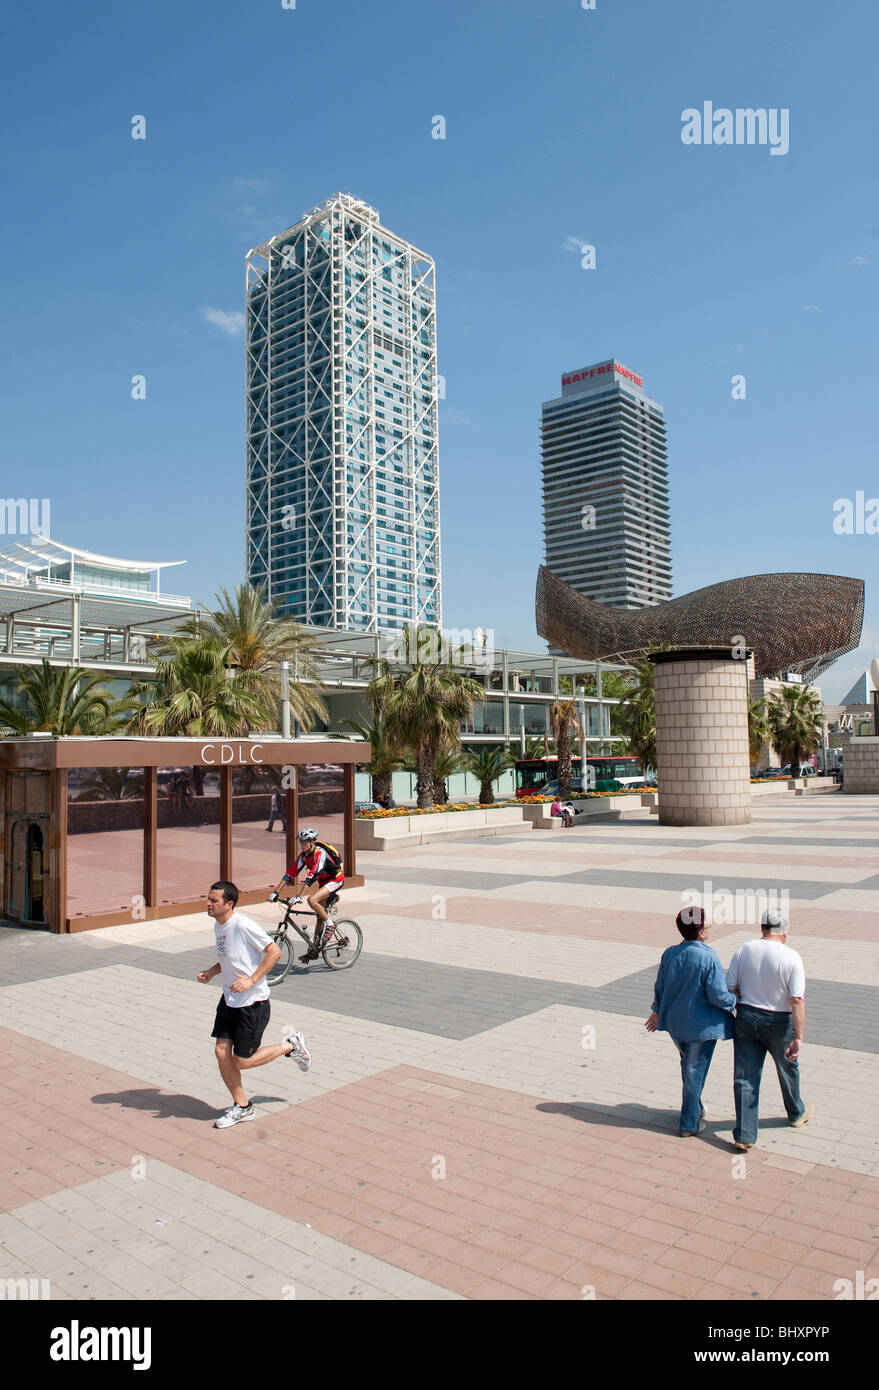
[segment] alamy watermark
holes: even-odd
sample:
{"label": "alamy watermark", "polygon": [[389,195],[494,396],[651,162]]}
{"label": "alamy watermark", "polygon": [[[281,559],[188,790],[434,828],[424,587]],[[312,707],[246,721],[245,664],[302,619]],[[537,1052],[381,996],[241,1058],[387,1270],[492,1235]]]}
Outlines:
{"label": "alamy watermark", "polygon": [[27,1278],[8,1278],[0,1279],[0,1300],[11,1301],[28,1301],[49,1300],[51,1296],[51,1289],[50,1280],[38,1277]]}
{"label": "alamy watermark", "polygon": [[879,535],[879,498],[866,498],[864,492],[859,490],[855,494],[854,500],[847,498],[837,498],[833,504],[834,517],[833,529],[836,534],[845,535]]}
{"label": "alamy watermark", "polygon": [[864,1270],[857,1270],[854,1279],[841,1278],[834,1281],[833,1286],[836,1301],[863,1300],[870,1301],[879,1299],[879,1278],[866,1279]]}
{"label": "alamy watermark", "polygon": [[433,664],[457,664],[485,670],[494,670],[495,659],[494,630],[433,628],[426,626],[409,625],[384,634],[381,639],[381,655],[386,661],[409,665],[418,663]]}
{"label": "alamy watermark", "polygon": [[682,907],[681,916],[684,923],[697,924],[696,909],[701,907],[706,925],[715,924],[755,925],[760,923],[765,912],[774,911],[784,913],[789,920],[789,889],[742,889],[714,888],[712,880],[703,881],[702,889],[685,889],[681,895]]}
{"label": "alamy watermark", "polygon": [[702,109],[688,108],[681,113],[682,128],[681,141],[686,145],[769,145],[771,156],[785,155],[789,150],[789,108],[715,108],[709,99],[703,103]]}
{"label": "alamy watermark", "polygon": [[14,499],[0,499],[0,535],[30,535],[50,539],[50,500],[46,498]]}

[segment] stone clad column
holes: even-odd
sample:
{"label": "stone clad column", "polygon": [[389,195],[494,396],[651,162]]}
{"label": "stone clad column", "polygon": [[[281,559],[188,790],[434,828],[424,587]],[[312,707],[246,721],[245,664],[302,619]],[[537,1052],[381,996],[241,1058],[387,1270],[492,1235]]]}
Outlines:
{"label": "stone clad column", "polygon": [[750,760],[748,736],[748,660],[733,658],[729,647],[651,653],[649,660],[655,665],[654,676],[660,823],[674,825],[724,825],[743,824],[751,822]]}

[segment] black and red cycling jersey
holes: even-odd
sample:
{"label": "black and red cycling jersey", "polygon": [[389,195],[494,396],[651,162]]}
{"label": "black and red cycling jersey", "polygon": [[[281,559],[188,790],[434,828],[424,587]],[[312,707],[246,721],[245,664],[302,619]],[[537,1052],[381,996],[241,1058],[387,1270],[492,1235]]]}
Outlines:
{"label": "black and red cycling jersey", "polygon": [[301,872],[307,869],[306,885],[311,886],[316,880],[320,887],[330,882],[336,882],[341,886],[344,880],[341,868],[337,869],[325,850],[316,845],[311,852],[300,854],[294,867],[289,868],[284,878],[291,882],[295,882]]}

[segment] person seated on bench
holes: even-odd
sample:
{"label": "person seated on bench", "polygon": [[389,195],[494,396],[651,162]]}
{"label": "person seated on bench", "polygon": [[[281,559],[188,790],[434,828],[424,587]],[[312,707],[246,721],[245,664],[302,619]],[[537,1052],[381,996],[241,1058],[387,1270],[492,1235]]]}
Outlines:
{"label": "person seated on bench", "polygon": [[551,817],[562,818],[566,829],[570,828],[573,823],[574,809],[569,803],[562,807],[557,797],[552,803],[550,813]]}

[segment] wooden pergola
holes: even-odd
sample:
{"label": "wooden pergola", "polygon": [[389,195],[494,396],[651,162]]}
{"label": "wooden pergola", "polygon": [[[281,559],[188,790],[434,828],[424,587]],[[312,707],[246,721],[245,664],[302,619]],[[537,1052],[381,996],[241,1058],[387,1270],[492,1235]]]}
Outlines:
{"label": "wooden pergola", "polygon": [[[111,737],[53,737],[33,735],[0,739],[0,888],[3,916],[27,926],[41,926],[59,934],[204,910],[205,885],[192,883],[199,893],[171,901],[159,899],[159,803],[157,776],[159,768],[200,767],[219,777],[219,794],[209,810],[218,801],[219,852],[216,878],[235,881],[237,851],[233,843],[233,768],[284,768],[283,788],[286,816],[286,864],[294,863],[298,848],[300,770],[310,765],[341,766],[342,779],[345,881],[352,887],[364,883],[355,865],[354,766],[370,759],[370,745],[342,739],[219,739]],[[75,769],[143,769],[142,875],[136,919],[130,909],[70,915],[68,900],[68,776]],[[126,802],[106,803],[105,821],[123,816]],[[241,904],[265,900],[265,890],[241,891]],[[40,904],[41,919],[33,918],[33,903]]]}

